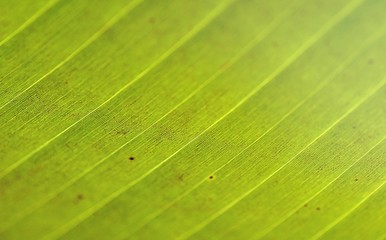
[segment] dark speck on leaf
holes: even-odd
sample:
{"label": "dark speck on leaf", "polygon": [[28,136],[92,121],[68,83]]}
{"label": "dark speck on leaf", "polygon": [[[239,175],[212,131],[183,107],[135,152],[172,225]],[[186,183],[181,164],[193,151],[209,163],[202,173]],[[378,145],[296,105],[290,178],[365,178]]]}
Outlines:
{"label": "dark speck on leaf", "polygon": [[78,200],[80,200],[84,199],[84,196],[82,194],[78,194],[77,197]]}
{"label": "dark speck on leaf", "polygon": [[184,179],[184,174],[180,174],[182,175],[179,175],[178,179],[181,181],[185,180]]}
{"label": "dark speck on leaf", "polygon": [[320,209],[320,207],[317,207],[316,210],[319,211]]}
{"label": "dark speck on leaf", "polygon": [[122,129],[123,130],[116,131],[116,134],[119,135],[125,135],[130,131],[126,130]]}
{"label": "dark speck on leaf", "polygon": [[132,161],[136,159],[134,157],[130,157],[129,160]]}
{"label": "dark speck on leaf", "polygon": [[213,179],[214,177],[213,176],[209,176],[209,179]]}
{"label": "dark speck on leaf", "polygon": [[308,207],[308,204],[304,204],[304,207]]}
{"label": "dark speck on leaf", "polygon": [[358,178],[356,178],[355,181],[358,181]]}

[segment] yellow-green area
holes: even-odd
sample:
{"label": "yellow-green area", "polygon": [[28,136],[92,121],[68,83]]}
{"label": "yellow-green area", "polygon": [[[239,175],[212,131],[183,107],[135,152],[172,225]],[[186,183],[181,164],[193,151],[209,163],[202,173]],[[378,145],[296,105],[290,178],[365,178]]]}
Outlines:
{"label": "yellow-green area", "polygon": [[386,239],[386,0],[136,0],[22,0],[18,1],[0,0],[0,240],[39,239],[162,239],[236,239],[359,239]]}

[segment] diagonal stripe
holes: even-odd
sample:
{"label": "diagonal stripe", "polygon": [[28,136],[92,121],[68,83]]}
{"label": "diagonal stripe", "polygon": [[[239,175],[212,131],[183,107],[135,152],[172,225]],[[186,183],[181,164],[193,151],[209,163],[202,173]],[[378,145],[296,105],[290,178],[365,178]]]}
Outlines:
{"label": "diagonal stripe", "polygon": [[106,204],[110,202],[130,188],[135,185],[153,172],[166,162],[208,131],[218,123],[220,122],[246,102],[273,79],[287,68],[305,52],[326,34],[330,30],[345,17],[349,14],[361,4],[364,0],[356,0],[349,4],[315,34],[303,45],[283,64],[260,84],[255,88],[229,111],[217,120],[200,134],[194,138],[170,156],[154,167],[138,179],[112,194],[110,197],[103,200],[76,217],[60,228],[47,236],[48,237],[56,236],[55,238],[62,236],[88,218],[93,214],[103,208]]}
{"label": "diagonal stripe", "polygon": [[55,197],[80,179],[116,153],[123,148],[148,131],[153,127],[159,122],[164,119],[181,106],[202,90],[206,86],[212,82],[229,69],[237,62],[248,53],[262,40],[265,39],[268,34],[281,23],[282,20],[291,12],[287,12],[287,13],[276,19],[270,26],[266,28],[243,48],[230,60],[226,69],[222,68],[214,74],[183,100],[179,103],[163,116],[133,138],[121,146],[99,161],[94,165],[86,170],[76,177],[72,179],[54,192],[48,195],[48,197],[34,206],[33,208],[25,212],[15,221],[9,224],[5,229],[7,229],[14,225],[22,219],[26,217],[31,213],[48,202],[50,200]]}
{"label": "diagonal stripe", "polygon": [[[357,52],[351,56],[342,64],[330,75],[325,79],[329,79],[320,85],[311,95],[306,97],[300,104],[300,105],[296,107],[292,110],[286,115],[278,122],[269,129],[263,135],[258,138],[245,148],[239,153],[224,164],[213,172],[212,175],[214,175],[239,156],[250,148],[267,134],[275,128],[297,109],[301,105],[302,105],[310,98],[314,95],[329,82],[334,79],[334,77],[344,70],[362,51],[364,49],[369,45],[375,41],[381,36],[385,33],[380,32],[373,37],[365,44],[359,48]],[[159,215],[177,202],[184,197],[190,194],[194,190],[207,181],[207,178],[205,178],[186,192],[178,197],[163,209],[152,215],[151,219],[147,223],[143,224],[143,226],[151,221]]]}
{"label": "diagonal stripe", "polygon": [[[27,214],[19,218],[19,220],[23,218],[27,215],[43,205],[83,177],[120,150],[151,129],[159,122],[167,117],[185,103],[187,102],[194,96],[216,79],[229,69],[244,56],[257,44],[266,37],[271,30],[277,25],[275,24],[263,30],[261,34],[260,34],[246,45],[246,46],[229,61],[227,68],[222,68],[219,70],[204,82],[195,90],[179,103],[160,118],[144,130],[131,139],[127,142],[116,149],[92,166],[84,171],[79,175],[72,179],[68,182],[58,189],[47,198],[42,201],[33,208],[33,210],[29,210]],[[103,138],[110,133],[106,133],[102,138]],[[16,222],[12,223],[13,226]],[[6,227],[9,228],[10,226]]]}
{"label": "diagonal stripe", "polygon": [[101,36],[109,29],[115,25],[117,23],[129,12],[142,2],[144,1],[142,0],[134,0],[124,7],[113,17],[100,29],[88,39],[78,48],[61,62],[48,72],[41,77],[36,81],[18,94],[2,106],[0,107],[0,111],[1,110],[26,92],[37,84],[43,80],[48,76],[59,69],[68,62],[76,56]]}
{"label": "diagonal stripe", "polygon": [[0,47],[10,40],[15,36],[20,33],[34,22],[40,17],[43,15],[57,3],[61,0],[53,0],[51,1],[50,1],[38,11],[34,14],[26,21],[13,32],[6,37],[6,38],[1,41],[0,42]]}
{"label": "diagonal stripe", "polygon": [[204,228],[210,223],[231,209],[241,201],[252,193],[271,178],[283,169],[290,163],[295,159],[302,153],[328,132],[340,122],[349,115],[360,106],[386,84],[386,78],[378,86],[360,101],[355,105],[351,108],[322,133],[304,148],[292,158],[275,171],[262,181],[258,184],[246,192],[238,198],[229,204],[213,215],[206,221],[200,224],[193,228],[185,234],[178,238],[180,239],[185,239]]}
{"label": "diagonal stripe", "polygon": [[128,88],[133,84],[142,78],[171,55],[183,45],[187,42],[203,29],[216,17],[221,13],[230,5],[233,0],[227,0],[229,1],[224,1],[190,31],[184,36],[175,44],[169,49],[159,58],[127,84],[119,90],[97,107],[75,122],[55,136],[41,145],[37,148],[10,166],[0,173],[0,179],[4,178],[8,174],[26,161],[35,154],[43,149],[70,129],[104,106]]}
{"label": "diagonal stripe", "polygon": [[[34,116],[29,119],[24,123],[16,129],[11,132],[11,134],[14,134],[18,132],[27,125],[35,119],[41,115],[45,113],[42,111],[40,112]],[[54,102],[54,104],[58,101],[64,98],[69,95],[70,92],[66,92],[66,93],[57,99],[58,100]],[[1,125],[0,130],[2,127]]]}
{"label": "diagonal stripe", "polygon": [[319,239],[325,234],[340,223],[341,222],[348,217],[363,204],[368,200],[370,199],[370,197],[377,193],[385,184],[386,182],[385,180],[383,183],[370,193],[357,204],[352,208],[350,210],[343,214],[333,222],[331,223],[322,230],[315,235],[310,238],[310,239],[314,240]]}
{"label": "diagonal stripe", "polygon": [[[313,96],[323,88],[327,82],[325,82],[320,85],[312,92],[307,96],[299,103],[292,109],[286,114],[277,122],[265,132],[250,144],[224,164],[213,172],[214,173],[210,175],[214,175],[242,154],[249,149],[256,143],[263,138],[296,111]],[[177,197],[176,199],[171,202],[164,208],[157,212],[151,216],[149,221],[143,224],[140,228],[144,226],[162,213],[168,209],[177,202],[183,198],[191,193],[201,185],[206,182],[207,182],[207,178],[204,178],[190,189],[186,192]]]}
{"label": "diagonal stripe", "polygon": [[301,207],[299,207],[290,212],[289,214],[280,220],[275,223],[275,224],[265,231],[263,233],[259,234],[258,238],[262,238],[271,232],[285,221],[291,217],[300,209],[307,203],[311,201],[318,196],[345,174],[347,172],[351,169],[359,162],[377,147],[383,142],[384,142],[385,138],[382,139],[382,140],[377,143],[358,159],[355,161],[341,173],[335,178],[327,184],[321,189],[301,204]]}

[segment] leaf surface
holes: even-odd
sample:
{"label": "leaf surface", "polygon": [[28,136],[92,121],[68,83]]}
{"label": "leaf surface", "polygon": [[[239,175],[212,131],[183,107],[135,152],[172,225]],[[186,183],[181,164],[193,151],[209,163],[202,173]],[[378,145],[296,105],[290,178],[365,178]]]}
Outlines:
{"label": "leaf surface", "polygon": [[381,0],[298,0],[294,1],[228,0],[165,1],[147,0],[76,1],[72,0],[26,1],[12,3],[0,2],[1,11],[0,24],[7,26],[0,30],[0,211],[0,239],[381,239],[385,237],[386,128],[386,28],[385,1]]}

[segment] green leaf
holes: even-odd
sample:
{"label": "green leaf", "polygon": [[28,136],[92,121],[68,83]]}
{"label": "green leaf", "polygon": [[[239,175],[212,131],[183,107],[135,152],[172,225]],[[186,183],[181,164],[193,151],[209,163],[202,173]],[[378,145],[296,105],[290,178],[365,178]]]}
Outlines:
{"label": "green leaf", "polygon": [[0,239],[302,239],[384,239],[386,235],[386,187],[386,69],[386,20],[384,0],[297,0],[293,1],[231,0],[196,0],[192,1],[124,0],[98,1],[94,0],[0,1],[0,4],[0,210]]}

